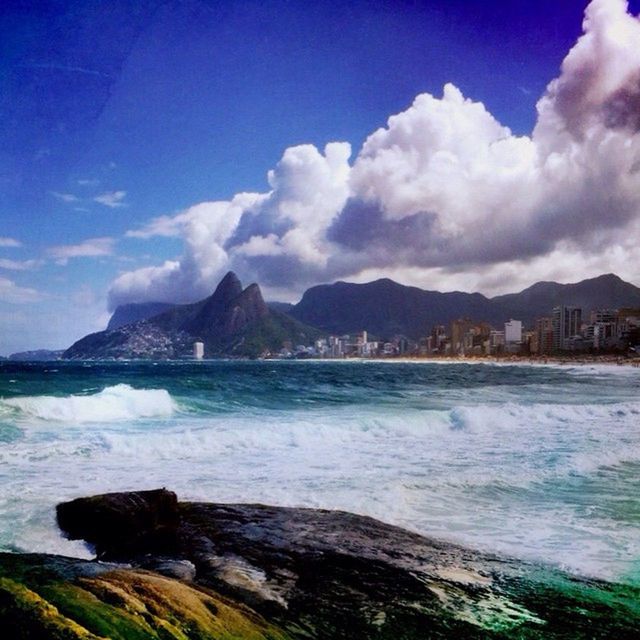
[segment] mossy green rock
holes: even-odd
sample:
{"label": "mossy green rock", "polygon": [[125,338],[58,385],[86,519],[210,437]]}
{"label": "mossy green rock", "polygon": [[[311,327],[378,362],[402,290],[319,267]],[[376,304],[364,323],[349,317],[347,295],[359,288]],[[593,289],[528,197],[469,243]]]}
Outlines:
{"label": "mossy green rock", "polygon": [[152,572],[136,569],[127,569],[85,561],[42,555],[0,554],[0,625],[4,638],[80,639],[109,638],[120,640],[155,639],[165,640],[216,639],[286,640],[289,636],[268,623],[258,614],[240,603],[232,601],[210,590],[193,586]]}

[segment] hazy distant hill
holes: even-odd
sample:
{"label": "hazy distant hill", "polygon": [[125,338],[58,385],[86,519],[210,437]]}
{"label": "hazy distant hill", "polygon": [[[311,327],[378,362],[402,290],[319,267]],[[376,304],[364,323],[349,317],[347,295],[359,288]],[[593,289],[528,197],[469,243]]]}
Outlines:
{"label": "hazy distant hill", "polygon": [[126,325],[148,319],[174,307],[174,304],[161,302],[148,302],[146,303],[133,303],[118,306],[108,322],[107,330],[114,330]]}
{"label": "hazy distant hill", "polygon": [[632,284],[624,281],[614,274],[606,274],[598,277],[571,284],[560,284],[553,282],[539,282],[524,290],[519,293],[499,296],[492,298],[493,303],[502,307],[505,314],[531,323],[538,317],[550,314],[554,306],[563,304],[581,307],[585,313],[598,308],[640,307],[640,289]]}
{"label": "hazy distant hill", "polygon": [[519,293],[500,296],[489,299],[482,295],[458,292],[442,293],[402,285],[387,279],[364,284],[338,282],[331,285],[321,285],[308,289],[301,300],[289,313],[295,318],[330,333],[347,333],[365,329],[378,336],[406,335],[415,338],[422,336],[435,324],[448,324],[454,319],[468,317],[478,321],[486,321],[497,327],[512,318],[523,320],[526,325],[531,325],[536,317],[547,315],[555,305],[564,304],[581,306],[585,313],[594,308],[617,308],[623,306],[640,306],[640,288],[623,281],[615,275],[609,274],[577,283],[565,285],[547,282],[538,283]]}
{"label": "hazy distant hill", "polygon": [[38,349],[28,351],[12,353],[8,359],[15,361],[52,361],[60,359],[64,351],[62,350],[52,350]]}
{"label": "hazy distant hill", "polygon": [[296,344],[307,344],[319,335],[317,331],[284,314],[269,309],[263,299],[259,286],[253,284],[244,289],[234,273],[228,272],[211,296],[194,304],[173,306],[169,309],[153,317],[109,331],[104,331],[86,336],[74,344],[64,353],[63,357],[75,359],[100,358],[176,358],[191,355],[194,340],[204,341],[206,357],[226,355],[255,356],[267,349],[272,351],[280,349],[286,340]]}
{"label": "hazy distant hill", "polygon": [[436,323],[446,323],[463,316],[490,322],[501,321],[502,316],[484,295],[458,292],[442,293],[401,285],[386,278],[369,283],[359,284],[340,282],[330,285],[320,285],[307,290],[300,301],[289,314],[297,319],[332,333],[348,333],[365,329],[376,336],[389,336],[401,334],[416,338],[426,334],[427,328]]}

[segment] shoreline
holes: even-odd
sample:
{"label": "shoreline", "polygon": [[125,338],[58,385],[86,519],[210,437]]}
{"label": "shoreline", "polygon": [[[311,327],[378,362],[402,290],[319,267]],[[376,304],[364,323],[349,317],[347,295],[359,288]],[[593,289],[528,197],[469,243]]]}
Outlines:
{"label": "shoreline", "polygon": [[[576,357],[562,356],[519,356],[515,355],[503,356],[421,356],[403,355],[401,356],[375,357],[315,358],[262,358],[257,361],[281,362],[366,362],[379,364],[388,363],[460,364],[486,364],[507,365],[554,366],[590,366],[594,365],[619,366],[640,368],[640,357],[633,358],[611,355],[592,355]],[[208,359],[203,362],[214,362],[219,359]]]}
{"label": "shoreline", "polygon": [[22,360],[0,359],[0,366],[7,364],[27,364],[31,365],[95,363],[116,364],[141,363],[160,364],[180,364],[189,365],[197,363],[235,362],[325,362],[344,363],[363,362],[380,364],[385,363],[395,363],[454,364],[478,364],[548,366],[589,366],[598,365],[640,368],[640,356],[631,358],[617,355],[550,356],[527,356],[523,355],[493,356],[439,356],[401,355],[399,356],[371,357],[344,357],[340,358],[322,357],[292,358],[268,357],[259,358],[237,357],[226,357],[197,359],[182,358],[153,360],[145,358],[133,359],[92,359],[82,360],[66,359],[26,361]]}

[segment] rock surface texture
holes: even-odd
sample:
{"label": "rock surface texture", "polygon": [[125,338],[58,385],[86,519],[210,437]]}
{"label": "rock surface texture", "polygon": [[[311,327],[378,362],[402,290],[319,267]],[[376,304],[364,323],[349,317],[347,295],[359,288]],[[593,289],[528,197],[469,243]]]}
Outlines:
{"label": "rock surface texture", "polygon": [[100,563],[47,556],[4,555],[0,557],[0,626],[17,629],[15,638],[286,638],[307,639],[552,638],[640,638],[640,588],[578,578],[554,569],[480,553],[426,538],[366,517],[342,512],[249,505],[231,505],[179,502],[173,492],[158,490],[81,498],[58,506],[58,522],[69,537],[83,539],[95,546]]}

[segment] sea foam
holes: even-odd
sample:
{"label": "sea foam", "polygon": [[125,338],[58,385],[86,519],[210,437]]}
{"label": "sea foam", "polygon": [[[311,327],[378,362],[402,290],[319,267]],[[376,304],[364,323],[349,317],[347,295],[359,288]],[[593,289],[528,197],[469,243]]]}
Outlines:
{"label": "sea foam", "polygon": [[119,384],[114,386],[110,386],[95,394],[89,395],[73,395],[62,397],[44,396],[19,397],[1,401],[0,405],[17,409],[22,416],[47,421],[75,423],[128,421],[142,418],[163,417],[172,415],[177,406],[166,389],[135,389],[127,384]]}

